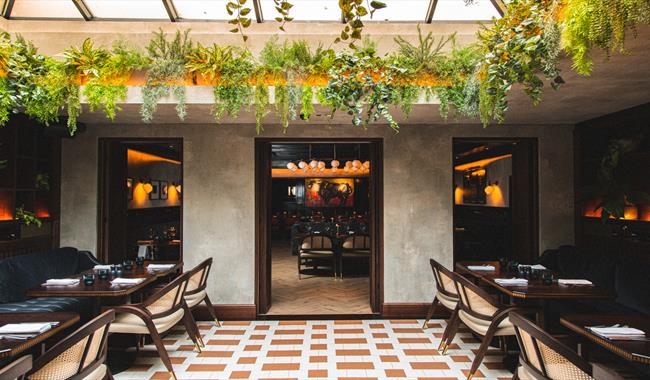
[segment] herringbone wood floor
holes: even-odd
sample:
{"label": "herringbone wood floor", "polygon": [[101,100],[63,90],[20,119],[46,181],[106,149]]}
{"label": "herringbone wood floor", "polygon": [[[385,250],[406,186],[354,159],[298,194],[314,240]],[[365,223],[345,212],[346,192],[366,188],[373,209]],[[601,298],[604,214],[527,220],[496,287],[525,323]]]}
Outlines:
{"label": "herringbone wood floor", "polygon": [[297,270],[297,257],[291,255],[289,242],[274,242],[272,248],[272,304],[268,314],[282,315],[301,314],[370,314],[369,295],[369,277],[345,277],[341,279],[336,279],[324,272],[321,276],[305,276],[299,281]]}

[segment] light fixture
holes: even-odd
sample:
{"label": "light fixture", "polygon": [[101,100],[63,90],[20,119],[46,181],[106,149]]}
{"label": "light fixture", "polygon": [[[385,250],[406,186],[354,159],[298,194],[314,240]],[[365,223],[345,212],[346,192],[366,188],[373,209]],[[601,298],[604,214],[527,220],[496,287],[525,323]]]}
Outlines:
{"label": "light fixture", "polygon": [[288,197],[295,197],[296,193],[296,186],[294,185],[289,185],[288,188]]}
{"label": "light fixture", "polygon": [[179,185],[176,185],[176,189],[178,193],[181,193],[181,184],[177,184]]}
{"label": "light fixture", "polygon": [[360,160],[356,160],[352,161],[352,167],[356,170],[360,169],[362,165],[362,164]]}
{"label": "light fixture", "polygon": [[143,190],[148,194],[150,194],[153,190],[153,185],[149,182],[145,182],[143,186]]}
{"label": "light fixture", "polygon": [[312,159],[309,164],[310,168],[313,170],[315,170],[318,166],[318,161],[317,161],[313,159]]}
{"label": "light fixture", "polygon": [[325,162],[323,161],[319,161],[318,164],[318,168],[321,172],[325,170],[326,166]]}
{"label": "light fixture", "polygon": [[334,172],[336,172],[337,171],[340,164],[340,162],[339,161],[335,159],[336,160],[332,160],[330,164],[331,164],[332,170]]}
{"label": "light fixture", "polygon": [[304,171],[307,171],[308,169],[308,165],[305,161],[301,161],[298,163],[298,167]]}
{"label": "light fixture", "polygon": [[290,161],[287,165],[287,168],[293,172],[295,172],[298,168],[298,167],[295,163],[291,162]]}
{"label": "light fixture", "polygon": [[370,161],[366,161],[363,163],[363,167],[367,170],[371,169],[370,168]]}
{"label": "light fixture", "polygon": [[488,181],[488,185],[485,187],[484,191],[486,195],[491,195],[494,191],[496,186],[497,188],[498,184],[498,181],[495,181],[494,184],[490,184]]}
{"label": "light fixture", "polygon": [[134,181],[130,178],[127,178],[126,182],[127,188],[131,188],[133,184],[132,182]]}

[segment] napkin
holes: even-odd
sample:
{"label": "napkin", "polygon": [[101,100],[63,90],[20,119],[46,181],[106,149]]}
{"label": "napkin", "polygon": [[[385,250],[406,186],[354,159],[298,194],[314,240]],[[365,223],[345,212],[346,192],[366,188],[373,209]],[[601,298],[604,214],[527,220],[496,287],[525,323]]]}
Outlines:
{"label": "napkin", "polygon": [[645,332],[639,329],[622,326],[613,326],[609,327],[586,327],[590,330],[595,334],[608,339],[616,339],[645,338]]}
{"label": "napkin", "polygon": [[490,265],[469,265],[466,267],[470,270],[475,271],[495,271],[496,268],[494,266]]}
{"label": "napkin", "polygon": [[0,328],[0,334],[39,334],[49,330],[54,322],[38,322],[36,323],[15,323],[7,324],[1,327]]}
{"label": "napkin", "polygon": [[140,283],[146,279],[143,278],[118,278],[120,277],[113,279],[110,284],[119,285],[135,285]]}
{"label": "napkin", "polygon": [[585,279],[558,279],[558,284],[565,285],[592,285],[594,284],[590,281]]}
{"label": "napkin", "polygon": [[42,285],[47,286],[66,286],[75,285],[79,284],[80,279],[49,279]]}
{"label": "napkin", "polygon": [[103,270],[101,269],[109,270],[111,269],[111,265],[96,265],[92,268],[95,270]]}
{"label": "napkin", "polygon": [[544,266],[540,264],[529,265],[523,264],[519,264],[519,267],[530,267],[531,269],[540,270],[545,270],[548,269]]}
{"label": "napkin", "polygon": [[527,286],[529,280],[522,278],[501,279],[498,278],[493,280],[498,284],[502,285],[519,286]]}
{"label": "napkin", "polygon": [[172,268],[176,264],[150,264],[146,267],[150,270],[167,270]]}

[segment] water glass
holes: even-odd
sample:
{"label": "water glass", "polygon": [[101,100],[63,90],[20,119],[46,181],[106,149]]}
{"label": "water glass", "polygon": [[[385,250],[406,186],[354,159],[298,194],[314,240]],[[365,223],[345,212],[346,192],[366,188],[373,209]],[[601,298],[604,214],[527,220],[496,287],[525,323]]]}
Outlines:
{"label": "water glass", "polygon": [[83,281],[85,285],[90,286],[94,284],[95,280],[95,275],[93,274],[84,274],[83,277]]}

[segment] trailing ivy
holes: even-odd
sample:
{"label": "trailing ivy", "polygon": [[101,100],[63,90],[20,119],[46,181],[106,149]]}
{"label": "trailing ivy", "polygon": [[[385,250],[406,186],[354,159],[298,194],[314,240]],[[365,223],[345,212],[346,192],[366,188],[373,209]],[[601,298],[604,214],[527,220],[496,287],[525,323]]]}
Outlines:
{"label": "trailing ivy", "polygon": [[173,39],[169,42],[161,29],[154,36],[147,46],[147,53],[151,62],[147,72],[146,83],[142,90],[143,102],[141,109],[142,120],[147,123],[152,121],[158,103],[161,98],[171,95],[177,99],[176,110],[179,120],[184,120],[186,115],[185,80],[186,73],[185,68],[187,57],[192,48],[192,42],[189,38],[189,29],[183,32],[177,31]]}

